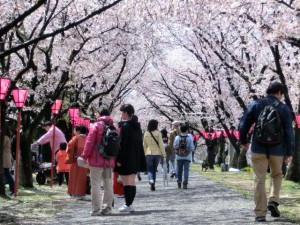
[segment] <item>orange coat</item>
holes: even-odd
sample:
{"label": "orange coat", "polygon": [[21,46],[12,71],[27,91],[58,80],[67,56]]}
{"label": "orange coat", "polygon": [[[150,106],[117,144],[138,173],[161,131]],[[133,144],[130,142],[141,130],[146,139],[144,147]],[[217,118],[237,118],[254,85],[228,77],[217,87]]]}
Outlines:
{"label": "orange coat", "polygon": [[66,150],[59,150],[56,155],[57,167],[56,166],[57,172],[69,172],[70,170],[70,166],[72,165],[68,164],[65,164],[65,162],[67,155]]}
{"label": "orange coat", "polygon": [[[86,190],[87,180],[88,169],[83,167],[79,167],[77,161],[72,164],[71,164],[69,176],[68,189],[68,193],[74,195],[79,195],[81,196],[86,194]],[[82,134],[80,134],[75,136],[68,142],[67,149],[68,151],[68,148],[74,148],[76,155],[79,156],[82,154],[85,145],[86,139],[86,135]]]}

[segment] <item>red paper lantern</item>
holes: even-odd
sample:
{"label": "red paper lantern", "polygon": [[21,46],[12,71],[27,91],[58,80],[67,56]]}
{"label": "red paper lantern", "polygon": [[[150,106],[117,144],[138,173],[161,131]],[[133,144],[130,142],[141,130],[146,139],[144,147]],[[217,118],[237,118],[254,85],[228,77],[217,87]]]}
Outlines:
{"label": "red paper lantern", "polygon": [[298,126],[299,129],[300,127],[300,114],[296,114],[296,122]]}
{"label": "red paper lantern", "polygon": [[90,120],[88,119],[84,119],[84,124],[89,130],[90,124]]}
{"label": "red paper lantern", "polygon": [[79,108],[69,108],[68,112],[69,110],[69,117],[72,122],[72,124],[74,124],[76,120],[76,119],[80,117],[79,114]]}
{"label": "red paper lantern", "polygon": [[17,108],[23,108],[26,101],[27,96],[28,92],[28,90],[24,89],[15,89],[12,91],[13,99],[13,100]]}
{"label": "red paper lantern", "polygon": [[56,115],[57,114],[58,114],[62,105],[62,100],[56,100],[52,106],[51,108],[52,112],[52,114]]}
{"label": "red paper lantern", "polygon": [[0,100],[5,100],[5,98],[8,88],[10,84],[10,79],[6,78],[0,78]]}

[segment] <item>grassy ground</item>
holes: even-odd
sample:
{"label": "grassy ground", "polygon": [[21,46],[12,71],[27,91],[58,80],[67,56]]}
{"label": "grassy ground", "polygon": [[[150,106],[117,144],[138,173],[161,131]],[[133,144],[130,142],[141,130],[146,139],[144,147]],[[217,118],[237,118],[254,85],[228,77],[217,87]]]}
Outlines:
{"label": "grassy ground", "polygon": [[[202,167],[198,164],[192,164],[191,171],[197,172],[211,179],[244,195],[249,198],[253,199],[253,190],[254,186],[253,175],[251,168],[244,172],[221,172],[220,167],[216,167],[214,172],[201,172]],[[279,208],[283,216],[299,223],[300,223],[300,184],[285,180],[284,179],[282,183],[281,198],[281,203]],[[266,182],[267,192],[269,191],[270,182],[269,175]]]}
{"label": "grassy ground", "polygon": [[49,185],[43,185],[39,186],[36,182],[35,187],[27,189],[21,187],[18,191],[19,195],[16,197],[0,196],[0,223],[9,224],[19,224],[22,220],[26,220],[31,219],[33,220],[38,218],[41,219],[45,217],[50,217],[56,213],[56,212],[60,211],[67,205],[67,201],[70,201],[68,196],[66,192],[67,190],[65,185],[59,187],[56,183],[51,189]]}

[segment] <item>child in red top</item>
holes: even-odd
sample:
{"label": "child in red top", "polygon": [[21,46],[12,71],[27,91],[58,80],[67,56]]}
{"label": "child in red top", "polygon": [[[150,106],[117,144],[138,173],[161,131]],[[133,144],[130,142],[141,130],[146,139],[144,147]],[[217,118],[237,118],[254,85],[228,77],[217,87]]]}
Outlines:
{"label": "child in red top", "polygon": [[61,143],[60,144],[60,148],[56,155],[56,159],[57,163],[56,169],[58,174],[58,179],[60,187],[61,186],[65,175],[67,185],[68,185],[69,175],[70,168],[71,164],[65,164],[66,159],[67,155],[66,151],[67,145],[67,143],[63,142]]}

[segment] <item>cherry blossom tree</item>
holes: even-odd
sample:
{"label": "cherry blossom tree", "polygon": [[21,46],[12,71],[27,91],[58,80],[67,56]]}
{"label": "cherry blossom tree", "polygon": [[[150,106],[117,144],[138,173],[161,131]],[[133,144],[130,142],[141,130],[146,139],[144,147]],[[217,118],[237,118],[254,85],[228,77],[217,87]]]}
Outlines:
{"label": "cherry blossom tree", "polygon": [[[291,43],[291,37],[298,36],[296,27],[299,27],[298,5],[293,1],[259,1],[254,3],[249,1],[224,1],[212,2],[204,1],[200,4],[195,1],[172,1],[173,5],[166,6],[166,12],[171,12],[171,16],[162,29],[169,32],[168,46],[180,46],[188,51],[186,53],[197,59],[201,65],[201,71],[197,68],[199,72],[195,72],[195,64],[190,63],[188,70],[175,73],[178,83],[174,82],[164,72],[164,78],[159,81],[154,81],[153,84],[158,84],[158,89],[147,90],[148,96],[156,96],[152,93],[158,93],[169,92],[164,96],[169,96],[168,100],[178,106],[177,96],[182,92],[180,99],[183,103],[178,111],[179,115],[186,105],[193,106],[193,99],[182,90],[196,93],[193,83],[200,85],[204,93],[208,94],[203,102],[207,103],[210,115],[215,115],[217,121],[224,127],[238,123],[243,111],[252,99],[256,99],[264,95],[265,90],[270,81],[277,80],[281,81],[289,90],[285,97],[286,104],[294,111],[299,98],[298,89],[295,73],[298,69],[298,49],[295,49],[296,43]],[[156,109],[160,109],[165,105],[158,96],[150,99]],[[201,80],[194,80],[187,86],[188,81],[194,75],[201,76]],[[166,67],[161,67],[160,70],[171,71]],[[183,72],[188,79],[181,79]],[[296,153],[293,160],[297,162],[299,157],[295,157]],[[155,11],[152,15],[158,15]],[[196,111],[193,107],[190,111]],[[300,172],[298,167],[296,174]],[[153,6],[154,11],[158,8]]]}

